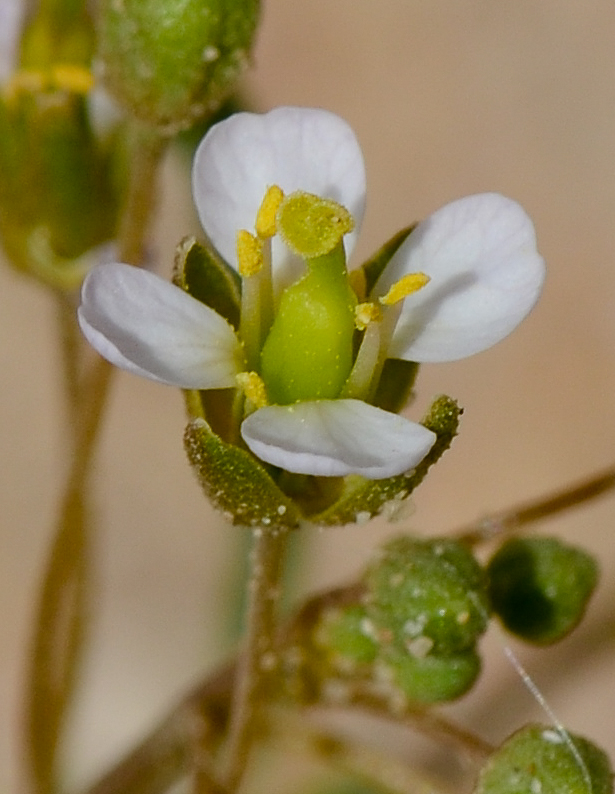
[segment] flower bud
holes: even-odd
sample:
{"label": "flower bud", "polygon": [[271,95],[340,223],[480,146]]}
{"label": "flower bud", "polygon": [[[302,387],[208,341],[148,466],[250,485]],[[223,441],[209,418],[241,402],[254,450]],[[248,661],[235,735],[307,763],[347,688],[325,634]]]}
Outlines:
{"label": "flower bud", "polygon": [[232,88],[247,62],[258,18],[259,0],[119,0],[103,0],[101,8],[101,51],[106,82],[110,91],[129,113],[168,132],[186,128],[215,109]]}
{"label": "flower bud", "polygon": [[5,250],[13,264],[56,286],[70,288],[80,282],[84,265],[74,262],[87,251],[114,237],[121,186],[110,176],[111,152],[108,145],[98,140],[89,118],[88,95],[93,83],[90,66],[94,37],[93,24],[82,3],[40,3],[28,19],[20,42],[19,65],[0,96],[0,229]]}
{"label": "flower bud", "polygon": [[389,637],[389,643],[400,651],[416,656],[455,654],[471,648],[487,626],[489,609],[483,572],[470,551],[464,545],[445,539],[423,541],[403,536],[385,545],[381,556],[371,567],[367,575],[368,591],[367,612],[381,637]]}
{"label": "flower bud", "polygon": [[602,750],[588,740],[552,727],[528,725],[511,736],[495,751],[481,771],[473,794],[517,794],[521,792],[549,794],[612,794],[613,790],[611,765],[608,758]]}
{"label": "flower bud", "polygon": [[532,537],[512,539],[506,542],[493,557],[488,566],[490,596],[494,610],[499,616],[507,629],[527,641],[537,644],[548,644],[558,641],[571,631],[580,621],[597,582],[598,570],[594,559],[581,549],[565,544],[555,538]]}

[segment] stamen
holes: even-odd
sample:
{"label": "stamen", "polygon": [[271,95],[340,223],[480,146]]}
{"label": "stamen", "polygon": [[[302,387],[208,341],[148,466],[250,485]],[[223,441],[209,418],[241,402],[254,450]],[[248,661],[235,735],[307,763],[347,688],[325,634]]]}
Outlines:
{"label": "stamen", "polygon": [[90,70],[84,67],[72,64],[58,64],[53,66],[51,70],[52,82],[56,88],[78,94],[86,94],[94,87],[94,79]]}
{"label": "stamen", "polygon": [[276,215],[279,207],[284,197],[284,193],[276,184],[268,188],[258,211],[256,219],[255,228],[258,237],[263,238],[273,237],[277,232]]}
{"label": "stamen", "polygon": [[245,394],[247,399],[258,409],[267,406],[268,403],[265,384],[257,372],[240,372],[236,377],[236,381]]}
{"label": "stamen", "polygon": [[85,67],[73,64],[56,64],[46,69],[21,69],[14,73],[7,85],[6,92],[8,96],[14,96],[21,92],[34,93],[40,93],[46,91],[65,91],[76,94],[86,94],[93,88],[94,79],[91,71]]}
{"label": "stamen", "polygon": [[379,299],[382,304],[389,306],[397,303],[425,286],[430,281],[430,277],[421,272],[408,274],[392,285],[387,294],[383,296]]}
{"label": "stamen", "polygon": [[246,230],[238,230],[236,238],[237,260],[239,274],[243,277],[248,277],[256,275],[262,269],[263,263],[263,258],[262,241],[257,237]]}
{"label": "stamen", "polygon": [[376,303],[359,303],[355,308],[355,325],[358,330],[364,330],[370,323],[380,321],[382,318],[382,311]]}

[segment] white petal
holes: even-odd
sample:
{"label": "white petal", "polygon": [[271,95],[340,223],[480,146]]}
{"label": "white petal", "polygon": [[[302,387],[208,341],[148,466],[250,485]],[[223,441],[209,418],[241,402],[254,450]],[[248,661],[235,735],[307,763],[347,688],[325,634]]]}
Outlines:
{"label": "white petal", "polygon": [[256,411],[243,422],[241,432],[246,444],[257,457],[269,463],[292,472],[325,476],[343,476],[353,473],[372,479],[379,479],[400,474],[415,467],[425,456],[437,438],[434,433],[420,425],[357,400],[347,399],[302,402],[287,406],[270,406]]}
{"label": "white petal", "polygon": [[376,285],[375,294],[383,295],[393,283],[407,273],[423,271],[432,278],[428,285],[406,299],[389,352],[390,356],[420,362],[453,361],[487,349],[508,335],[528,314],[539,297],[544,279],[544,261],[537,251],[534,227],[524,210],[514,201],[498,194],[481,194],[461,199],[443,207],[418,226],[395,255]]}
{"label": "white petal", "polygon": [[[339,117],[325,110],[293,107],[281,107],[263,115],[244,113],[236,114],[216,125],[208,132],[198,147],[193,164],[193,194],[202,225],[211,241],[226,261],[234,267],[236,260],[236,232],[241,229],[253,230],[257,212],[267,188],[275,183],[287,193],[301,190],[338,201],[349,210],[355,221],[355,231],[345,238],[346,250],[349,256],[363,216],[365,196],[365,170],[361,151],[352,129]],[[273,244],[274,277],[287,281],[283,273],[293,266],[291,256],[279,239],[275,237]]]}
{"label": "white petal", "polygon": [[85,279],[82,290],[82,302],[77,314],[84,335],[96,350],[115,365],[131,372],[160,382],[185,388],[209,389],[235,386],[235,376],[241,369],[241,349],[234,331],[226,321],[212,310],[169,282],[147,271],[126,265],[115,263],[95,267]]}

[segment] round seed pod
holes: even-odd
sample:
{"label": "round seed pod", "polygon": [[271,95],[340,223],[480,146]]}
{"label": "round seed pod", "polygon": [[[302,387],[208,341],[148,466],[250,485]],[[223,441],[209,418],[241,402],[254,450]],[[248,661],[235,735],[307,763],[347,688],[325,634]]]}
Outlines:
{"label": "round seed pod", "polygon": [[612,770],[608,757],[602,750],[588,740],[552,727],[528,725],[509,737],[492,755],[480,773],[473,794],[613,794]]}
{"label": "round seed pod", "polygon": [[328,610],[324,615],[316,630],[315,640],[317,645],[331,657],[334,664],[336,659],[343,667],[355,664],[364,664],[373,662],[378,652],[378,646],[371,635],[370,629],[371,625],[362,606],[357,604]]}
{"label": "round seed pod", "polygon": [[375,638],[382,646],[391,645],[399,650],[412,653],[417,644],[428,647],[428,652],[437,655],[455,654],[471,648],[487,627],[489,611],[485,577],[482,570],[470,551],[460,543],[444,539],[430,540],[418,540],[403,536],[386,545],[367,573],[368,595],[366,601],[366,610],[375,627]]}
{"label": "round seed pod", "polygon": [[494,555],[488,565],[489,591],[493,608],[508,630],[528,642],[540,645],[551,644],[566,636],[580,621],[597,582],[598,570],[595,560],[583,550],[566,544],[555,538],[539,537],[509,539]]}
{"label": "round seed pod", "polygon": [[445,656],[429,654],[422,657],[409,654],[390,655],[377,665],[377,674],[394,684],[410,702],[417,704],[429,704],[454,700],[460,697],[468,691],[477,679],[481,668],[480,658],[473,648],[460,653]]}

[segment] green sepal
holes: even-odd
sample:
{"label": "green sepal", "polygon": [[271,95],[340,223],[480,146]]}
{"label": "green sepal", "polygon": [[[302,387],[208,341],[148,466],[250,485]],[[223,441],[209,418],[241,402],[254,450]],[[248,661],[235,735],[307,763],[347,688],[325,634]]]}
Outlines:
{"label": "green sepal", "polygon": [[211,308],[223,317],[237,330],[239,326],[241,293],[241,280],[238,274],[210,248],[205,246],[192,237],[186,237],[177,245],[174,262],[173,282],[195,298]]}
{"label": "green sepal", "polygon": [[560,640],[573,630],[581,620],[598,579],[598,566],[593,557],[583,550],[552,537],[512,538],[503,544],[489,562],[490,594],[493,607],[507,629],[525,641],[540,645],[551,644]]}
{"label": "green sepal", "polygon": [[234,87],[238,77],[247,64],[259,16],[259,0],[121,0],[104,0],[100,4],[100,47],[107,87],[127,112],[168,134],[175,134],[215,111],[225,97]]}
{"label": "green sepal", "polygon": [[477,680],[481,667],[480,657],[474,648],[457,654],[447,655],[430,654],[422,658],[410,655],[392,655],[378,663],[378,678],[390,681],[410,703],[424,705],[455,700],[465,694]]}
{"label": "green sepal", "polygon": [[429,411],[421,423],[436,434],[437,438],[429,453],[412,471],[393,477],[377,480],[369,480],[359,475],[350,475],[345,478],[342,494],[332,506],[311,518],[315,525],[343,525],[365,521],[382,512],[386,514],[389,509],[393,515],[401,504],[423,480],[428,470],[450,446],[457,432],[460,417],[462,410],[452,398],[440,395],[433,403]]}
{"label": "green sepal", "polygon": [[525,726],[507,739],[491,756],[479,774],[474,794],[515,794],[537,792],[541,794],[613,794],[613,773],[609,759],[604,751],[588,740],[575,734],[564,733],[562,729],[533,724]]}
{"label": "green sepal", "polygon": [[419,367],[419,363],[390,358],[385,361],[375,394],[372,402],[376,407],[398,414],[409,402]]}
{"label": "green sepal", "polygon": [[397,232],[391,239],[386,242],[367,260],[360,266],[364,277],[365,294],[360,296],[360,300],[365,300],[370,294],[379,278],[391,259],[413,230],[417,224],[415,223]]}
{"label": "green sepal", "polygon": [[401,536],[390,541],[381,549],[366,574],[367,594],[364,600],[367,615],[374,627],[374,633],[382,646],[394,653],[417,656],[458,654],[472,648],[488,624],[490,607],[487,592],[487,579],[482,569],[469,549],[461,543],[444,538],[424,540]]}
{"label": "green sepal", "polygon": [[293,502],[279,489],[265,469],[247,452],[240,448],[225,442],[215,435],[205,420],[198,418],[188,423],[184,436],[184,444],[189,460],[206,495],[213,505],[233,524],[272,530],[291,529],[297,527],[301,517]]}

